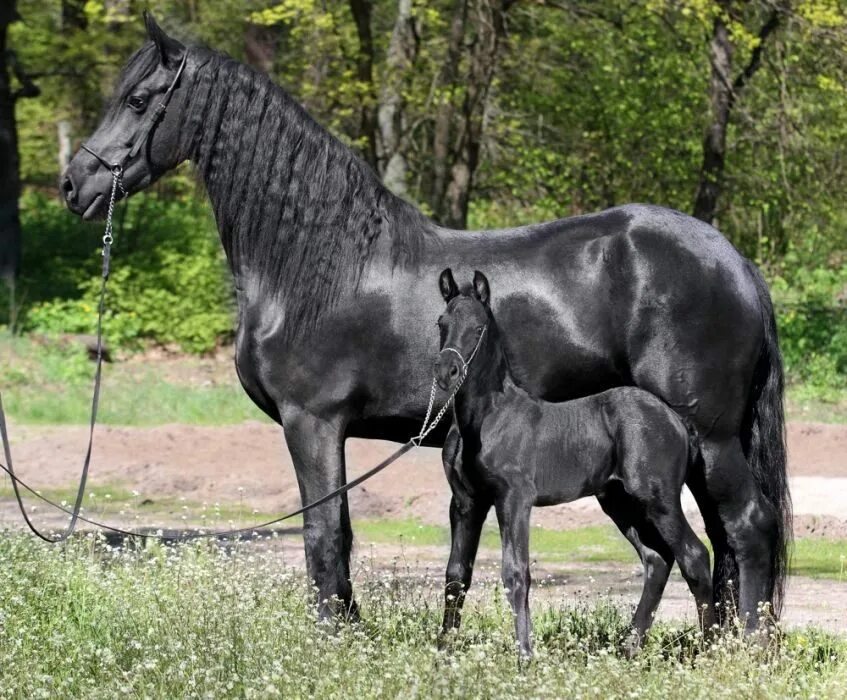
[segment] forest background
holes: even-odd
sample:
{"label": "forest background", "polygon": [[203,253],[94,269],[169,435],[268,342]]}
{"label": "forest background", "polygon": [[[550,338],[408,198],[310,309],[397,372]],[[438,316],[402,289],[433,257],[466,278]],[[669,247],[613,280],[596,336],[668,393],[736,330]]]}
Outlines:
{"label": "forest background", "polygon": [[[741,251],[763,268],[773,291],[789,380],[820,399],[841,403],[847,389],[847,88],[847,6],[838,0],[608,0],[603,2],[552,0],[20,0],[5,0],[0,8],[0,277],[0,324],[13,333],[39,338],[92,332],[97,289],[100,224],[84,224],[64,209],[57,188],[59,175],[81,140],[94,129],[123,63],[145,40],[141,11],[149,8],[168,32],[186,42],[207,44],[269,73],[335,135],[358,151],[391,189],[412,201],[442,224],[462,228],[494,228],[585,213],[628,202],[649,202],[685,211],[716,225]],[[106,328],[112,348],[126,355],[155,345],[192,353],[207,353],[232,339],[233,295],[211,213],[188,165],[131,200],[122,210]]]}

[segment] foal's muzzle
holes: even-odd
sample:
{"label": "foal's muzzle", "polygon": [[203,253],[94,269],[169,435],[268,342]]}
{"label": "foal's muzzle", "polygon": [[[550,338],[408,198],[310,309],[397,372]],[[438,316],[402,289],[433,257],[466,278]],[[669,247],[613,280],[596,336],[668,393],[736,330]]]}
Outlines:
{"label": "foal's muzzle", "polygon": [[463,371],[463,365],[460,357],[454,350],[446,349],[441,351],[434,361],[433,374],[439,387],[444,391],[448,391],[453,388],[461,376]]}

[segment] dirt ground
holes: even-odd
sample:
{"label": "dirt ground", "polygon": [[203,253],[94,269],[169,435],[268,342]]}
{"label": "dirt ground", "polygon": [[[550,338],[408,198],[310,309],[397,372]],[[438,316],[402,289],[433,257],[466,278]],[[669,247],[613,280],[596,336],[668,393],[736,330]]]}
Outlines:
{"label": "dirt ground", "polygon": [[[89,491],[111,485],[138,492],[137,499],[166,500],[176,518],[178,497],[196,504],[241,504],[246,512],[283,513],[300,505],[294,472],[278,427],[257,422],[233,426],[215,427],[172,425],[149,428],[98,427]],[[847,537],[847,426],[796,422],[788,425],[789,463],[794,504],[796,536]],[[354,518],[417,518],[426,523],[446,525],[450,493],[440,463],[440,452],[433,449],[417,449],[350,495],[351,512]],[[20,476],[36,488],[70,487],[77,481],[87,438],[86,427],[41,427],[10,425],[15,463]],[[639,568],[623,566],[548,565],[540,560],[533,578],[549,582],[535,594],[569,598],[600,590],[634,601],[640,588]],[[814,623],[832,629],[847,630],[847,583],[794,579],[790,586],[785,620],[789,624]],[[447,552],[441,548],[400,549],[396,546],[358,542],[359,560],[390,567],[400,556],[416,572],[442,568]],[[535,510],[533,523],[549,528],[562,529],[609,522],[591,498],[568,505]],[[396,448],[395,444],[375,441],[350,440],[347,449],[348,477],[360,474]],[[677,574],[668,590],[659,614],[676,618],[693,615],[693,603]],[[482,578],[496,578],[497,552],[482,552]],[[18,520],[9,498],[0,503],[0,525],[14,525]],[[302,544],[296,536],[284,545],[292,563],[302,563]],[[701,527],[692,498],[686,493],[684,503],[694,525]],[[153,526],[163,523],[134,523]]]}

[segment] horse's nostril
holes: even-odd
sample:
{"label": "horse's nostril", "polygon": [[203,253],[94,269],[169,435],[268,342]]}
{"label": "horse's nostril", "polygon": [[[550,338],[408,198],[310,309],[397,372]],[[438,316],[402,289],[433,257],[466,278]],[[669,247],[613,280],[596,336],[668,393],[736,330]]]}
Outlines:
{"label": "horse's nostril", "polygon": [[457,376],[459,371],[457,366],[453,365],[450,370],[450,375],[451,377],[455,377]]}
{"label": "horse's nostril", "polygon": [[60,187],[65,196],[66,199],[69,200],[73,197],[75,190],[73,181],[69,175],[65,175],[62,179]]}

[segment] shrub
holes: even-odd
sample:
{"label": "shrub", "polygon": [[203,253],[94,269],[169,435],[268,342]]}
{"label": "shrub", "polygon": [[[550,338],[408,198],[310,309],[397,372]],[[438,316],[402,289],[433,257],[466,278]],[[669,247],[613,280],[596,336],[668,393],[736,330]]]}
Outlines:
{"label": "shrub", "polygon": [[774,276],[771,285],[778,322],[780,339],[786,370],[792,381],[801,380],[822,388],[835,389],[847,387],[847,305],[842,297],[847,289],[847,263],[832,269],[822,268],[812,269],[797,267],[792,272]]}
{"label": "shrub", "polygon": [[[142,194],[127,202],[125,211],[118,214],[104,330],[112,346],[137,349],[144,341],[176,345],[188,352],[207,352],[232,332],[232,288],[223,263],[223,256],[213,222],[205,206],[190,195],[167,200],[154,194]],[[22,217],[26,247],[19,297],[23,297],[21,326],[25,330],[46,333],[93,333],[100,283],[99,239],[103,224],[85,224],[68,215],[58,202],[31,192],[23,198]],[[91,230],[98,236],[92,241]]]}

